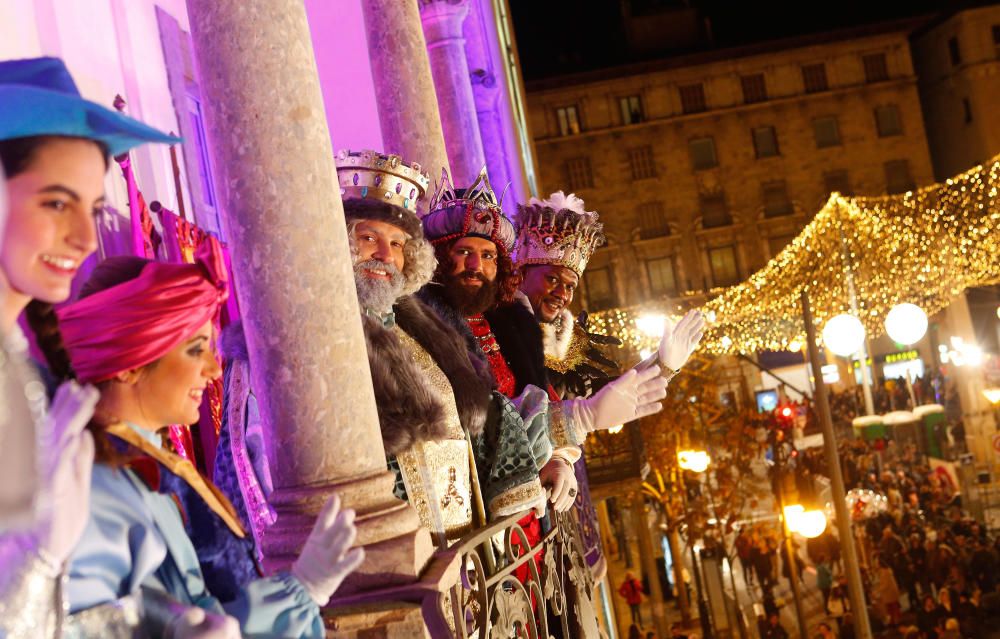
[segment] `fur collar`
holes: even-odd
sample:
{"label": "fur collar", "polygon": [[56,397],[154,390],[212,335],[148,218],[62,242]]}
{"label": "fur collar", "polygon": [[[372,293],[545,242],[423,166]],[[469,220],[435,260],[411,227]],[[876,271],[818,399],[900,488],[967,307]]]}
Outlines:
{"label": "fur collar", "polygon": [[493,382],[488,369],[477,369],[470,360],[468,349],[461,335],[451,326],[445,322],[429,307],[414,296],[404,296],[399,299],[394,307],[398,327],[406,332],[428,352],[447,377],[451,385],[462,426],[472,435],[476,436],[482,433],[492,395]]}
{"label": "fur collar", "polygon": [[[575,325],[575,320],[569,309],[563,308],[556,320],[550,323],[538,322],[542,333],[543,348],[545,356],[561,360],[567,356],[572,339]],[[523,292],[519,291],[515,294],[515,301],[519,303],[534,315],[531,303]]]}
{"label": "fur collar", "polygon": [[393,332],[384,328],[378,320],[363,315],[362,320],[366,341],[368,357],[384,446],[387,455],[398,455],[420,441],[431,441],[445,437],[444,417],[445,413],[443,404],[430,390],[425,375],[418,369],[408,351]]}

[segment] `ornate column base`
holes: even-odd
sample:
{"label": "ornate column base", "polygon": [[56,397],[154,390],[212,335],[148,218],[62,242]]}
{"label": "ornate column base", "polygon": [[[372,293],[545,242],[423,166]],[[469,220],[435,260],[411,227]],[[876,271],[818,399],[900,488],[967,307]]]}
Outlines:
{"label": "ornate column base", "polygon": [[347,482],[313,487],[276,489],[270,500],[278,516],[275,524],[264,531],[262,542],[265,569],[270,572],[286,568],[295,560],[313,526],[316,517],[327,499],[334,493],[340,495],[343,508],[354,508],[357,513],[358,536],[355,545],[364,547],[366,554],[365,560],[359,569],[350,575],[338,591],[342,595],[373,588],[416,581],[435,550],[429,532],[421,527],[417,513],[410,505],[392,496],[393,474],[387,471]]}

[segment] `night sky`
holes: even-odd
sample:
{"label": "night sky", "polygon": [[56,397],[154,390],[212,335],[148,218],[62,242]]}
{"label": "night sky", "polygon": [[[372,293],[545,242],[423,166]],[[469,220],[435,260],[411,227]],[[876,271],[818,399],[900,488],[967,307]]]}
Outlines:
{"label": "night sky", "polygon": [[[528,81],[579,71],[585,71],[685,53],[738,46],[886,21],[924,16],[929,19],[942,12],[972,5],[993,4],[987,1],[937,0],[838,0],[834,2],[809,2],[785,0],[690,0],[689,4],[681,0],[600,0],[585,2],[578,0],[509,0],[524,77]],[[627,47],[621,5],[629,2],[634,13],[651,12],[687,4],[699,10],[710,26],[714,44],[641,56],[630,53]]]}

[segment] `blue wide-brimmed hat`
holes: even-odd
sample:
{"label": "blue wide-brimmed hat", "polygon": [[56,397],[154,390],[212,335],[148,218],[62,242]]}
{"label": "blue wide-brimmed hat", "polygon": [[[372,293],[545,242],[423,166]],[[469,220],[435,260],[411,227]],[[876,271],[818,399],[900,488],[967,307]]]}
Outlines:
{"label": "blue wide-brimmed hat", "polygon": [[123,114],[82,98],[76,85],[62,60],[56,58],[45,57],[0,62],[0,140],[45,135],[76,137],[91,139],[104,144],[113,156],[121,154],[145,142],[180,143],[181,139],[159,131]]}

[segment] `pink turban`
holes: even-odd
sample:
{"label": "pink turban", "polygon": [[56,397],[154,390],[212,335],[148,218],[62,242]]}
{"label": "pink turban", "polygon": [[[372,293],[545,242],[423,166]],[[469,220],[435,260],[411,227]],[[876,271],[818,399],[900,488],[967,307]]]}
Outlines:
{"label": "pink turban", "polygon": [[152,262],[144,267],[139,277],[96,293],[57,310],[60,330],[74,370],[80,382],[93,383],[107,380],[121,372],[141,367],[159,359],[185,340],[191,338],[200,327],[215,317],[228,295],[227,275],[222,254],[215,242],[204,242],[198,250],[196,264],[158,263]]}

